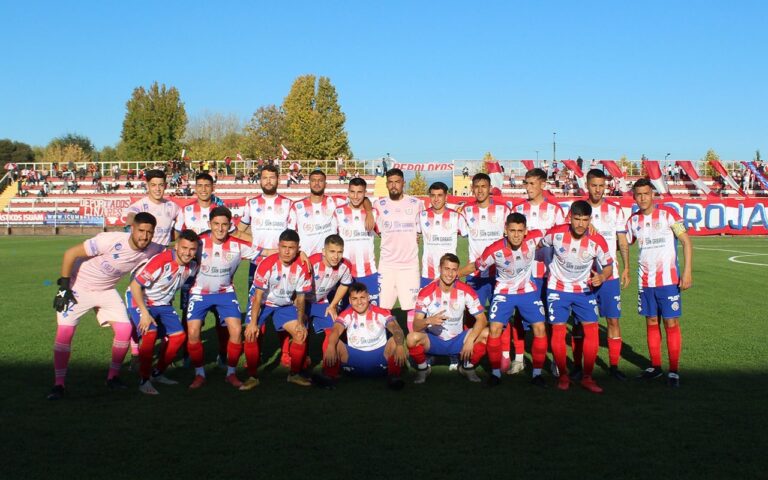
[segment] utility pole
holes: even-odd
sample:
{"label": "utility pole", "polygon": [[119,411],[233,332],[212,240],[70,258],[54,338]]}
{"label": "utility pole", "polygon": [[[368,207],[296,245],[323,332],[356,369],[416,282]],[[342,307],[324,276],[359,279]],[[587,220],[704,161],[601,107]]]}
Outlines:
{"label": "utility pole", "polygon": [[553,132],[553,165],[556,160],[556,132]]}

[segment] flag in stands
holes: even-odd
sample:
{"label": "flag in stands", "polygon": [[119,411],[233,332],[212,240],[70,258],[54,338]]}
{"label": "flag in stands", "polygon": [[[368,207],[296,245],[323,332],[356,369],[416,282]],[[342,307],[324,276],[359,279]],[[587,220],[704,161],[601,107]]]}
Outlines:
{"label": "flag in stands", "polygon": [[502,171],[501,166],[497,160],[490,158],[485,159],[486,169],[491,181],[491,188],[502,188],[504,180]]}
{"label": "flag in stands", "polygon": [[715,170],[732,189],[738,192],[742,195],[745,195],[744,191],[741,188],[722,164],[717,160],[710,160],[709,162]]}
{"label": "flag in stands", "polygon": [[290,152],[289,151],[285,146],[281,144],[280,146],[281,150],[281,156],[282,160],[286,160],[287,159]]}
{"label": "flag in stands", "polygon": [[531,169],[535,168],[533,160],[521,160],[522,163],[526,169],[526,171],[533,170]]}
{"label": "flag in stands", "polygon": [[642,162],[645,167],[648,176],[656,191],[660,194],[665,196],[669,196],[669,189],[660,169],[659,162],[654,160],[643,160]]}
{"label": "flag in stands", "polygon": [[579,186],[586,193],[586,186],[585,177],[583,171],[579,167],[576,161],[570,160],[563,160],[562,162],[565,167],[572,171],[573,171]]}
{"label": "flag in stands", "polygon": [[699,176],[696,170],[691,161],[677,161],[676,164],[682,168],[685,173],[689,178],[696,186],[700,190],[705,194],[708,195],[712,192],[710,189],[703,181]]}

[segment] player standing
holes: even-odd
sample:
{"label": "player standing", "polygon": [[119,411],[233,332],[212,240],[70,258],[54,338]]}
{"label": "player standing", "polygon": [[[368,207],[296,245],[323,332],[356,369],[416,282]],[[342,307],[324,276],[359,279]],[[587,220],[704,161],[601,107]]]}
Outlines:
{"label": "player standing", "polygon": [[51,400],[61,399],[65,393],[65,381],[73,337],[80,318],[93,308],[100,326],[111,326],[114,332],[111,363],[107,377],[107,386],[112,390],[128,388],[119,378],[120,369],[128,349],[132,330],[125,305],[115,287],[123,276],[162,250],[162,246],[152,242],[156,221],[153,215],[142,211],[134,216],[129,233],[116,232],[102,233],[65,251],[62,262],[61,275],[58,281],[59,289],[53,303],[57,316],[57,331],[53,350],[55,375],[55,384],[47,398]]}
{"label": "player standing", "polygon": [[[339,367],[353,374],[363,376],[378,376],[386,373],[388,377],[388,385],[391,389],[398,390],[405,385],[400,377],[402,368],[406,360],[403,331],[389,310],[371,304],[365,284],[357,282],[351,285],[349,289],[350,308],[341,313],[335,322],[328,340],[328,345],[324,353],[323,362],[326,367],[338,371]],[[347,331],[347,343],[340,341],[340,336]],[[392,336],[387,340],[387,332]]]}
{"label": "player standing", "polygon": [[490,316],[490,323],[487,350],[492,373],[488,380],[490,386],[499,385],[501,378],[503,353],[501,336],[517,310],[521,319],[533,329],[532,361],[533,365],[532,384],[543,387],[546,385],[541,373],[546,356],[547,342],[544,306],[536,286],[532,279],[532,273],[535,266],[535,256],[537,247],[542,235],[540,231],[527,229],[525,216],[519,213],[510,213],[505,220],[505,237],[489,245],[475,261],[463,268],[460,273],[464,273],[476,269],[481,272],[496,269],[496,282]]}
{"label": "player standing", "polygon": [[[467,284],[458,280],[459,275],[460,259],[453,253],[446,253],[439,260],[439,278],[421,289],[417,298],[412,332],[407,335],[406,342],[411,356],[417,364],[416,378],[413,383],[424,383],[431,370],[427,362],[427,355],[438,355],[459,356],[464,363],[458,367],[459,372],[472,382],[481,382],[474,369],[486,353],[486,341],[488,334],[486,317],[477,295]],[[464,330],[464,314],[467,310],[476,320],[471,330]]]}
{"label": "player standing", "polygon": [[210,232],[201,235],[199,248],[200,270],[190,290],[190,297],[187,312],[187,332],[188,338],[187,349],[192,365],[195,369],[195,377],[189,388],[194,389],[202,387],[206,380],[204,365],[204,350],[200,335],[205,318],[208,312],[215,309],[218,314],[217,322],[225,324],[228,332],[226,356],[227,360],[226,381],[239,389],[243,383],[236,377],[236,369],[243,348],[241,337],[241,314],[233,280],[235,274],[242,258],[253,262],[262,251],[248,242],[230,235],[232,216],[230,210],[225,207],[216,207],[211,211],[209,220]]}
{"label": "player standing", "polygon": [[446,207],[448,188],[444,182],[435,182],[429,188],[430,208],[422,211],[419,217],[419,230],[422,236],[423,249],[420,287],[422,288],[433,282],[440,274],[440,262],[443,255],[447,253],[456,254],[457,248],[457,240],[461,218],[459,213]]}
{"label": "player standing", "polygon": [[289,211],[288,228],[299,232],[302,243],[301,248],[308,256],[323,252],[325,238],[337,231],[334,212],[337,207],[337,201],[332,197],[325,195],[326,179],[325,173],[320,170],[314,170],[309,176],[310,196],[293,203]]}
{"label": "player standing", "polygon": [[165,198],[164,195],[167,184],[164,172],[157,170],[148,170],[146,174],[147,195],[135,202],[126,209],[126,225],[132,225],[135,215],[141,212],[147,212],[151,214],[155,217],[157,224],[152,241],[165,247],[169,245],[173,238],[174,224],[179,214],[180,210],[179,206],[174,202]]}
{"label": "player standing", "polygon": [[[646,317],[648,347],[652,364],[640,375],[640,379],[653,379],[662,375],[661,362],[661,333],[658,321],[660,315],[663,319],[666,333],[669,362],[668,384],[673,387],[679,387],[679,360],[681,349],[681,336],[679,322],[682,309],[681,290],[686,290],[693,285],[692,266],[693,262],[692,243],[681,218],[673,209],[662,206],[654,206],[652,185],[648,179],[640,179],[633,184],[633,196],[639,208],[628,220],[626,229],[629,242],[639,244],[639,282],[638,305],[640,314]],[[679,273],[677,251],[677,239],[682,243],[685,263],[681,277]]]}
{"label": "player standing", "polygon": [[[179,234],[173,250],[166,250],[155,256],[145,265],[137,271],[130,285],[129,308],[131,320],[139,336],[140,383],[139,389],[142,393],[155,395],[159,393],[152,384],[150,377],[159,383],[170,384],[179,383],[164,376],[167,367],[173,360],[186,338],[179,316],[172,305],[175,293],[190,278],[197,274],[199,266],[195,259],[198,249],[199,237],[193,230],[184,230]],[[168,339],[163,344],[156,369],[152,372],[152,360],[155,343],[158,337]]]}
{"label": "player standing", "polygon": [[[592,209],[588,202],[579,199],[570,206],[570,224],[557,226],[546,232],[539,244],[543,247],[551,247],[553,251],[553,259],[550,265],[547,293],[549,320],[552,325],[551,349],[560,374],[557,387],[563,390],[568,390],[571,381],[567,373],[566,359],[566,324],[571,314],[581,323],[584,332],[583,355],[583,374],[581,385],[592,393],[602,393],[602,389],[594,381],[592,374],[599,347],[598,318],[597,302],[593,290],[611,278],[614,263],[605,240],[599,233],[591,234],[588,230],[591,221]],[[599,272],[592,273],[593,267],[597,267]]]}
{"label": "player standing", "polygon": [[[592,169],[587,174],[587,182],[588,202],[592,208],[591,226],[604,237],[608,245],[611,258],[617,259],[617,246],[622,259],[621,281],[619,277],[618,264],[615,264],[612,277],[594,290],[601,316],[606,318],[610,373],[616,380],[626,380],[625,376],[618,368],[622,344],[621,331],[619,323],[621,312],[621,289],[629,285],[629,249],[626,234],[626,218],[620,205],[605,199],[606,175],[602,170]],[[574,370],[570,378],[578,380],[581,373],[581,354],[583,337],[580,324],[574,326],[572,333]]]}
{"label": "player standing", "polygon": [[259,385],[257,376],[260,357],[260,338],[267,320],[271,317],[275,330],[288,332],[291,339],[288,349],[290,353],[290,372],[287,378],[288,382],[307,387],[312,383],[300,375],[306,355],[307,328],[304,323],[305,313],[305,295],[311,292],[311,275],[307,267],[299,257],[299,235],[293,230],[289,229],[280,234],[277,253],[270,256],[260,262],[250,291],[249,310],[246,316],[245,343],[245,352],[249,377],[243,385],[242,389],[249,390]]}
{"label": "player standing", "polygon": [[394,308],[395,301],[399,299],[401,311],[409,311],[414,308],[420,281],[418,263],[418,227],[420,214],[423,209],[423,204],[418,198],[404,194],[404,174],[400,169],[392,168],[386,174],[389,196],[375,202],[376,224],[381,237],[379,267],[381,286],[379,305],[386,309]]}

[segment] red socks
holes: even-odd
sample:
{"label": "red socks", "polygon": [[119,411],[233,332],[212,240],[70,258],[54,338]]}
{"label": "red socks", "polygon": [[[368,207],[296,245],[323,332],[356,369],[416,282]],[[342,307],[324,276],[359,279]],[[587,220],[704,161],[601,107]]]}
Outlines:
{"label": "red socks", "polygon": [[608,338],[609,362],[610,366],[614,367],[618,366],[619,361],[621,352],[622,345],[622,341],[621,336],[617,338]]}
{"label": "red socks", "polygon": [[162,373],[166,370],[168,366],[172,363],[178,352],[184,344],[186,340],[186,336],[183,332],[179,334],[170,336],[164,344],[163,348],[161,350],[157,366],[158,371]]}
{"label": "red socks", "polygon": [[395,355],[393,354],[387,359],[388,365],[387,370],[388,376],[393,377],[398,377],[401,375],[402,367],[396,364],[395,359]]}
{"label": "red socks", "polygon": [[593,323],[582,324],[584,334],[583,341],[583,372],[585,377],[591,377],[598,352],[599,346],[599,339],[598,326],[597,321]]}
{"label": "red socks", "polygon": [[491,368],[495,370],[501,368],[501,358],[502,352],[501,341],[501,337],[494,338],[489,336],[487,343],[487,350],[489,363]]}
{"label": "red socks", "polygon": [[552,326],[551,347],[554,359],[558,367],[560,376],[567,375],[567,363],[566,330],[566,324],[554,324]]}
{"label": "red socks", "polygon": [[653,325],[647,325],[647,340],[651,364],[655,368],[661,368],[661,339],[660,324],[655,324]]}
{"label": "red socks", "polygon": [[423,346],[419,345],[414,346],[416,347],[411,347],[408,349],[410,355],[418,366],[420,364],[426,363],[426,354]]}
{"label": "red socks", "polygon": [[514,323],[507,328],[512,328],[512,339],[514,346],[515,354],[525,354],[525,332],[522,321],[521,317],[517,314],[514,318]]}
{"label": "red socks", "polygon": [[199,368],[203,367],[204,359],[204,353],[203,346],[201,342],[191,343],[193,342],[188,342],[187,347],[188,352],[191,364],[195,368]]}
{"label": "red socks", "polygon": [[681,349],[681,342],[682,342],[679,324],[673,327],[667,326],[665,323],[665,327],[667,338],[667,344],[669,360],[669,372],[677,372],[679,367],[679,360]]}
{"label": "red socks", "polygon": [[246,360],[246,366],[249,376],[256,378],[260,359],[260,343],[257,341],[252,342],[246,341],[244,344],[244,348]]}
{"label": "red socks", "polygon": [[547,348],[547,336],[535,337],[534,335],[532,346],[532,363],[534,369],[542,369],[546,358]]}
{"label": "red socks", "polygon": [[474,344],[472,355],[470,359],[470,363],[476,366],[482,359],[486,352],[487,348],[486,344],[483,342],[478,342]]}
{"label": "red socks", "polygon": [[235,343],[228,340],[226,346],[226,351],[227,365],[230,367],[237,367],[241,355],[243,350],[243,347],[241,343]]}
{"label": "red socks", "polygon": [[306,352],[306,343],[298,344],[292,341],[291,341],[289,345],[290,359],[290,371],[291,375],[299,373],[302,369],[304,364],[304,360]]}
{"label": "red socks", "polygon": [[139,359],[140,363],[139,374],[142,379],[149,379],[150,377],[152,366],[152,362],[154,347],[157,337],[157,331],[155,330],[148,331],[141,337],[139,347]]}

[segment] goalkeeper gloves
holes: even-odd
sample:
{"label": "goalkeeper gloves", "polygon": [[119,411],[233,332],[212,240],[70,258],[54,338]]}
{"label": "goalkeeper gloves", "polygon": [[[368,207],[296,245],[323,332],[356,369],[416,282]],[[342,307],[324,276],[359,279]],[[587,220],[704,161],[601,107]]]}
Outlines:
{"label": "goalkeeper gloves", "polygon": [[58,312],[64,312],[69,308],[70,304],[73,305],[77,303],[77,301],[70,287],[70,278],[62,277],[57,280],[59,288],[53,302],[53,308]]}

